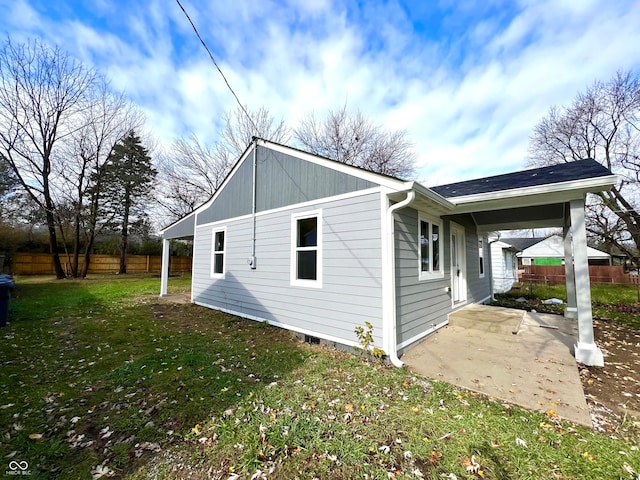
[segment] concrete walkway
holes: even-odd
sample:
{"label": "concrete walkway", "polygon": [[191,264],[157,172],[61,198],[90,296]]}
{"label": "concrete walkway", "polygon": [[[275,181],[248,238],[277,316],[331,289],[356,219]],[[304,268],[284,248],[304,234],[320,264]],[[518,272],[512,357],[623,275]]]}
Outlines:
{"label": "concrete walkway", "polygon": [[542,314],[482,305],[469,305],[449,316],[449,325],[439,330],[405,353],[402,358],[410,370],[436,380],[440,380],[533,410],[547,412],[578,424],[592,427],[591,417],[586,402],[576,362],[572,354],[572,347],[577,337],[577,322],[557,315]]}

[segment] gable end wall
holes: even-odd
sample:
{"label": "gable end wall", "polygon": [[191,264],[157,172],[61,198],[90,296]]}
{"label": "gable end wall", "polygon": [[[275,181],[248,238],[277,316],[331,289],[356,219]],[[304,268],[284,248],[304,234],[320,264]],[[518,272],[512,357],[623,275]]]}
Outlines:
{"label": "gable end wall", "polygon": [[[378,187],[379,185],[352,175],[347,174],[258,145],[256,159],[256,209],[258,213],[274,209]],[[247,215],[252,213],[253,183],[253,152],[250,152],[219,192],[212,203],[198,214],[197,224],[201,225]]]}

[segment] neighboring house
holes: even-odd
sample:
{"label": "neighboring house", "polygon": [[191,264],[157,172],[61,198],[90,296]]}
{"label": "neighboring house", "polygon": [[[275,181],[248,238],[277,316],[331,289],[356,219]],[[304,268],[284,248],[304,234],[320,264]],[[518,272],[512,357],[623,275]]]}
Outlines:
{"label": "neighboring house", "polygon": [[[532,265],[564,265],[564,243],[561,235],[553,235],[546,238],[542,239],[521,250],[517,255],[520,260],[522,266]],[[591,247],[587,247],[587,254],[589,265],[611,265],[611,255]]]}
{"label": "neighboring house", "polygon": [[[384,350],[392,364],[401,365],[398,356],[419,340],[447,323],[448,314],[465,304],[483,302],[490,298],[491,261],[486,234],[492,231],[513,228],[550,227],[584,223],[584,194],[604,190],[615,184],[615,176],[596,162],[589,160],[432,188],[371,172],[257,138],[249,146],[212,198],[198,209],[163,230],[163,264],[161,295],[167,295],[168,239],[193,237],[194,251],[191,299],[194,303],[292,330],[306,336],[345,346],[358,346],[355,329],[371,322],[375,345]],[[576,350],[576,357],[599,352],[592,338],[590,301],[584,302],[579,294],[577,311],[584,331]],[[582,246],[587,241],[583,226],[574,236],[576,269],[582,265]],[[576,274],[576,291],[589,295],[588,276]]]}
{"label": "neighboring house", "polygon": [[505,241],[497,240],[490,242],[492,275],[493,289],[494,293],[503,293],[508,291],[512,288],[514,283],[518,281],[518,260],[516,255],[519,250]]}

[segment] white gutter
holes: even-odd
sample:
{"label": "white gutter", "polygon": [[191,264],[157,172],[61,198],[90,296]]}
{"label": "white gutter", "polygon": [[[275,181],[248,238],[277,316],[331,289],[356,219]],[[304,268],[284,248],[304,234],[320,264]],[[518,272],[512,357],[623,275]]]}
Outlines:
{"label": "white gutter", "polygon": [[395,260],[395,225],[394,212],[411,204],[415,199],[416,193],[414,189],[407,191],[407,197],[402,201],[387,208],[387,217],[388,225],[387,232],[388,236],[386,257],[390,263],[390,276],[389,274],[390,289],[388,301],[389,308],[385,316],[387,319],[385,330],[387,334],[387,352],[390,362],[397,367],[401,367],[405,364],[397,357],[397,335],[396,331],[397,327],[396,308],[396,283]]}

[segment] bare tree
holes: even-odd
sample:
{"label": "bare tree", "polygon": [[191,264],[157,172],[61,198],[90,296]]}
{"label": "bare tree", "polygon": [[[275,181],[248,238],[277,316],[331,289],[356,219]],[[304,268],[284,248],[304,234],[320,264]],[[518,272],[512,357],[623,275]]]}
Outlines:
{"label": "bare tree", "polygon": [[353,114],[349,113],[345,105],[337,110],[331,110],[323,120],[318,120],[314,114],[309,114],[294,131],[295,140],[307,151],[345,163],[383,174],[406,179],[411,178],[415,175],[415,155],[412,144],[407,137],[406,130],[388,131],[370,121],[359,111]]}
{"label": "bare tree", "polygon": [[[96,236],[106,227],[111,227],[114,213],[103,207],[105,203],[104,180],[106,163],[114,148],[132,130],[143,126],[144,118],[141,112],[125,98],[124,94],[111,91],[107,82],[101,80],[87,99],[87,107],[80,113],[82,127],[65,140],[65,157],[61,164],[60,176],[64,179],[66,202],[73,206],[73,255],[69,262],[72,276],[86,277]],[[84,247],[82,271],[79,270],[79,257],[83,245]]]}
{"label": "bare tree", "polygon": [[597,194],[597,198],[590,200],[588,231],[592,237],[600,237],[606,244],[617,247],[633,259],[640,247],[640,214],[638,207],[640,200],[639,178],[640,168],[640,80],[630,73],[618,72],[609,82],[596,82],[583,93],[578,94],[572,104],[561,108],[552,108],[535,128],[530,140],[530,165],[549,165],[587,158],[596,160],[618,175],[619,181],[610,191]]}
{"label": "bare tree", "polygon": [[81,126],[77,121],[77,115],[84,106],[85,95],[95,85],[96,73],[57,48],[50,48],[38,40],[15,46],[8,38],[0,50],[0,155],[7,161],[23,188],[38,206],[45,212],[51,253],[57,278],[65,278],[58,252],[58,241],[56,231],[56,206],[52,191],[52,174],[56,171],[55,152],[61,139],[69,136]]}
{"label": "bare tree", "polygon": [[177,139],[167,152],[161,153],[158,166],[161,190],[158,200],[169,219],[173,220],[181,217],[189,213],[210,198],[229,171],[232,165],[227,154],[220,155],[216,146],[203,144],[194,133],[188,137]]}
{"label": "bare tree", "polygon": [[276,120],[264,106],[255,111],[238,109],[224,114],[224,125],[218,135],[218,141],[214,144],[204,143],[194,134],[176,140],[168,151],[161,155],[158,168],[163,190],[159,200],[169,219],[174,220],[189,213],[212,196],[251,141],[254,136],[280,143],[286,143],[289,139],[289,132],[283,120]]}

